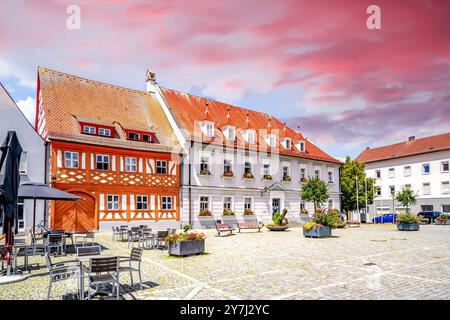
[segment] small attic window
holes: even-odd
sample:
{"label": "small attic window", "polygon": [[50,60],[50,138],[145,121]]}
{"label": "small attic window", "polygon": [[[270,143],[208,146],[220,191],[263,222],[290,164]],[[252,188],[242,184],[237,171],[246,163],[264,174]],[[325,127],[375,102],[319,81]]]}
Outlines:
{"label": "small attic window", "polygon": [[152,136],[147,134],[144,134],[143,137],[143,141],[146,142],[152,142]]}
{"label": "small attic window", "polygon": [[133,132],[129,132],[128,135],[128,140],[133,140],[137,141],[141,140],[140,138],[140,134],[138,133]]}
{"label": "small attic window", "polygon": [[96,133],[96,127],[92,126],[84,125],[83,128],[83,133],[87,134],[91,134],[95,135]]}
{"label": "small attic window", "polygon": [[288,138],[286,138],[285,141],[285,146],[287,150],[291,150],[291,140]]}

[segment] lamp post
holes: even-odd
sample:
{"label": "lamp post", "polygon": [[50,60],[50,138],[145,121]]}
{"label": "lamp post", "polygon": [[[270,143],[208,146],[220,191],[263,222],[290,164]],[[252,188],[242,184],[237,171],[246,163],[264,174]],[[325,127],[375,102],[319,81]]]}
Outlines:
{"label": "lamp post", "polygon": [[356,175],[356,192],[357,208],[357,213],[359,216],[359,190],[358,179],[358,175]]}
{"label": "lamp post", "polygon": [[392,206],[393,210],[392,212],[393,214],[392,223],[395,223],[394,219],[395,215],[395,186],[392,186],[391,190],[392,200]]}

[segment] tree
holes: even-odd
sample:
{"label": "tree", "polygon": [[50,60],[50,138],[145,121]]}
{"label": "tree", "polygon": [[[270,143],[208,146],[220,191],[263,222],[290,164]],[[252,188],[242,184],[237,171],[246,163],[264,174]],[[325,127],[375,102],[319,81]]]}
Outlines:
{"label": "tree", "polygon": [[[348,155],[345,160],[345,164],[341,167],[340,174],[341,191],[342,195],[341,200],[341,207],[347,212],[352,211],[357,209],[357,203],[359,202],[360,207],[366,207],[366,188],[365,184],[366,176],[364,163],[360,163],[355,160],[351,160]],[[375,179],[371,178],[367,178],[367,204],[372,204],[373,200]],[[357,199],[356,185],[358,181],[358,202]]]}
{"label": "tree", "polygon": [[300,193],[301,199],[307,202],[313,202],[314,206],[314,213],[316,212],[316,208],[321,206],[329,198],[328,191],[328,185],[323,181],[319,179],[315,178],[310,178],[307,182],[303,184]]}
{"label": "tree", "polygon": [[402,205],[406,207],[406,212],[409,213],[410,206],[415,204],[417,199],[417,193],[414,192],[411,188],[407,187],[403,187],[401,191],[397,192],[396,196],[396,200],[400,202]]}

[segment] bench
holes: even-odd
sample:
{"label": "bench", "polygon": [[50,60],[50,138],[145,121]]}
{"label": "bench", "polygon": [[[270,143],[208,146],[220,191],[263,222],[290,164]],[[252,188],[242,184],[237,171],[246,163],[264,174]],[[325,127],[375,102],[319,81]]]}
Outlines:
{"label": "bench", "polygon": [[239,222],[238,225],[239,232],[241,232],[241,229],[257,229],[259,233],[261,230],[261,226],[257,223],[259,222]]}
{"label": "bench", "polygon": [[355,220],[347,220],[346,223],[346,225],[350,227],[351,226],[355,226],[359,227],[360,226],[360,222]]}
{"label": "bench", "polygon": [[216,229],[218,233],[219,238],[223,232],[229,232],[229,235],[232,235],[235,229],[226,224],[216,224]]}

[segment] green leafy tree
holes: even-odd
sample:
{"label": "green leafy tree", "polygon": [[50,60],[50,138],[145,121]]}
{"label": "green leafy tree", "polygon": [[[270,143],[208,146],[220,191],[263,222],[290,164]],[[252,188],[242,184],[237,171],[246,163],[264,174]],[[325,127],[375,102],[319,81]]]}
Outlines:
{"label": "green leafy tree", "polygon": [[[341,200],[341,207],[347,212],[352,211],[357,209],[357,199],[356,186],[358,183],[358,199],[360,207],[366,207],[366,198],[365,185],[366,175],[364,169],[366,165],[355,160],[351,160],[348,155],[345,160],[345,164],[341,167],[340,174],[341,191],[342,195]],[[373,202],[374,189],[375,179],[371,178],[367,178],[367,204],[372,204]]]}
{"label": "green leafy tree", "polygon": [[313,202],[314,206],[314,213],[318,207],[321,207],[324,202],[329,198],[328,191],[328,185],[323,181],[319,179],[315,178],[310,178],[307,182],[303,184],[300,193],[302,200],[308,202]]}
{"label": "green leafy tree", "polygon": [[410,210],[410,206],[415,204],[417,200],[417,193],[414,192],[411,188],[407,187],[403,187],[401,191],[397,192],[396,196],[396,200],[406,207],[406,211],[408,214]]}

